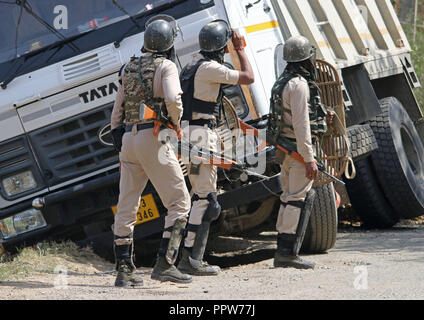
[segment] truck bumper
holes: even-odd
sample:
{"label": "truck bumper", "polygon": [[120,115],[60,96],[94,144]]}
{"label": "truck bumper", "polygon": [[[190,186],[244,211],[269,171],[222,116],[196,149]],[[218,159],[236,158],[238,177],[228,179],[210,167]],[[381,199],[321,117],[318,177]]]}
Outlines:
{"label": "truck bumper", "polygon": [[[25,233],[12,238],[1,239],[0,243],[7,249],[24,244],[31,245],[47,239],[68,238],[78,241],[86,241],[90,238],[94,239],[97,235],[111,233],[111,226],[113,222],[113,214],[110,208],[117,204],[119,193],[119,171],[51,193],[37,200],[44,205],[40,209],[47,223],[46,227]],[[218,200],[223,210],[246,204],[255,201],[267,198],[280,192],[281,188],[280,176],[276,175],[268,180],[264,180],[249,184],[240,188],[228,191],[218,196]],[[166,210],[150,182],[142,194],[153,194],[157,206],[160,213],[160,218],[136,226],[134,236],[136,241],[154,234],[162,232]],[[32,207],[32,201],[28,201],[8,209],[0,211],[0,216],[4,218],[15,214]],[[100,221],[106,223],[107,227],[97,233],[87,233],[84,227]]]}
{"label": "truck bumper", "polygon": [[278,196],[282,189],[280,174],[279,174],[272,177],[268,180],[263,180],[243,186],[243,187],[228,191],[218,196],[218,202],[220,203],[222,210],[227,209],[246,204],[273,196]]}
{"label": "truck bumper", "polygon": [[[112,173],[53,192],[42,197],[36,198],[38,203],[42,203],[42,207],[37,209],[41,211],[47,224],[45,227],[18,235],[14,237],[4,239],[0,239],[0,243],[7,249],[24,244],[29,245],[48,239],[69,238],[78,241],[88,237],[92,236],[92,229],[85,227],[98,223],[103,223],[103,230],[96,229],[97,232],[110,231],[113,223],[113,214],[111,207],[116,205],[118,201],[119,191],[119,172],[117,171]],[[164,217],[166,211],[152,185],[149,182],[143,194],[153,194],[157,206],[161,216],[159,220],[137,226],[138,234],[142,237],[161,231]],[[5,218],[11,216],[28,209],[32,208],[32,200],[28,200],[5,210],[0,210],[0,217]]]}

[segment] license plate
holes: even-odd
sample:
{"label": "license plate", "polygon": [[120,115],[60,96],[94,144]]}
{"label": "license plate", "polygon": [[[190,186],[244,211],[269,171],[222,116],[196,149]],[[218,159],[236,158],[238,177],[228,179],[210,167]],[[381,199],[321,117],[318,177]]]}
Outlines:
{"label": "license plate", "polygon": [[[160,217],[157,207],[152,194],[151,194],[141,197],[140,201],[140,205],[138,210],[137,213],[137,222],[134,224],[136,225],[150,221],[156,219]],[[113,214],[116,215],[117,210],[117,206],[113,206],[115,207],[112,207]]]}

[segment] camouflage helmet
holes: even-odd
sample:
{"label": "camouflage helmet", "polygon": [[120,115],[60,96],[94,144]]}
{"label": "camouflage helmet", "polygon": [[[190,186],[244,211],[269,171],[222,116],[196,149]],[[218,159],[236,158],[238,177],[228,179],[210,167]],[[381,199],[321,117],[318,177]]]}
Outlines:
{"label": "camouflage helmet", "polygon": [[288,62],[298,62],[306,60],[314,56],[315,52],[315,48],[311,45],[308,39],[302,36],[295,36],[290,38],[285,42],[283,52],[283,58]]}
{"label": "camouflage helmet", "polygon": [[154,17],[146,23],[146,29],[144,35],[144,42],[143,49],[146,51],[156,53],[161,52],[165,52],[169,50],[174,46],[174,42],[177,35],[177,31],[176,27],[172,23],[172,20],[176,21],[171,17],[169,17],[171,20],[170,22],[164,14],[160,16]]}
{"label": "camouflage helmet", "polygon": [[205,25],[200,31],[199,36],[199,44],[202,51],[209,52],[213,52],[218,51],[226,47],[227,43],[231,39],[232,35],[232,31],[228,24],[225,20],[215,20]]}

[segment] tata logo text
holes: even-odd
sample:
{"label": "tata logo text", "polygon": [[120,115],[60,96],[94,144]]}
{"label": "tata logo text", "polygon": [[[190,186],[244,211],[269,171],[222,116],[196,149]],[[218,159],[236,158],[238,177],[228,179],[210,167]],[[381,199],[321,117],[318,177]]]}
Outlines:
{"label": "tata logo text", "polygon": [[118,91],[118,87],[116,83],[112,82],[107,85],[104,85],[94,89],[79,94],[79,97],[82,98],[82,99],[84,103],[88,103],[94,101],[94,100],[103,98],[113,94],[113,93]]}

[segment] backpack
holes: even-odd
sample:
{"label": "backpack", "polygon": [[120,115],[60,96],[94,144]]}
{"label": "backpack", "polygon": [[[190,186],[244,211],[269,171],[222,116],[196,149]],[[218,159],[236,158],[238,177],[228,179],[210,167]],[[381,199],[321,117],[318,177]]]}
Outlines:
{"label": "backpack", "polygon": [[155,111],[158,115],[166,112],[166,108],[164,106],[164,99],[160,98],[154,98],[153,89],[154,78],[156,70],[165,59],[164,57],[157,57],[153,55],[148,55],[137,58],[132,58],[130,62],[125,67],[125,73],[123,76],[125,79],[124,84],[124,124],[129,125],[144,122],[144,112],[140,105],[145,104]]}

